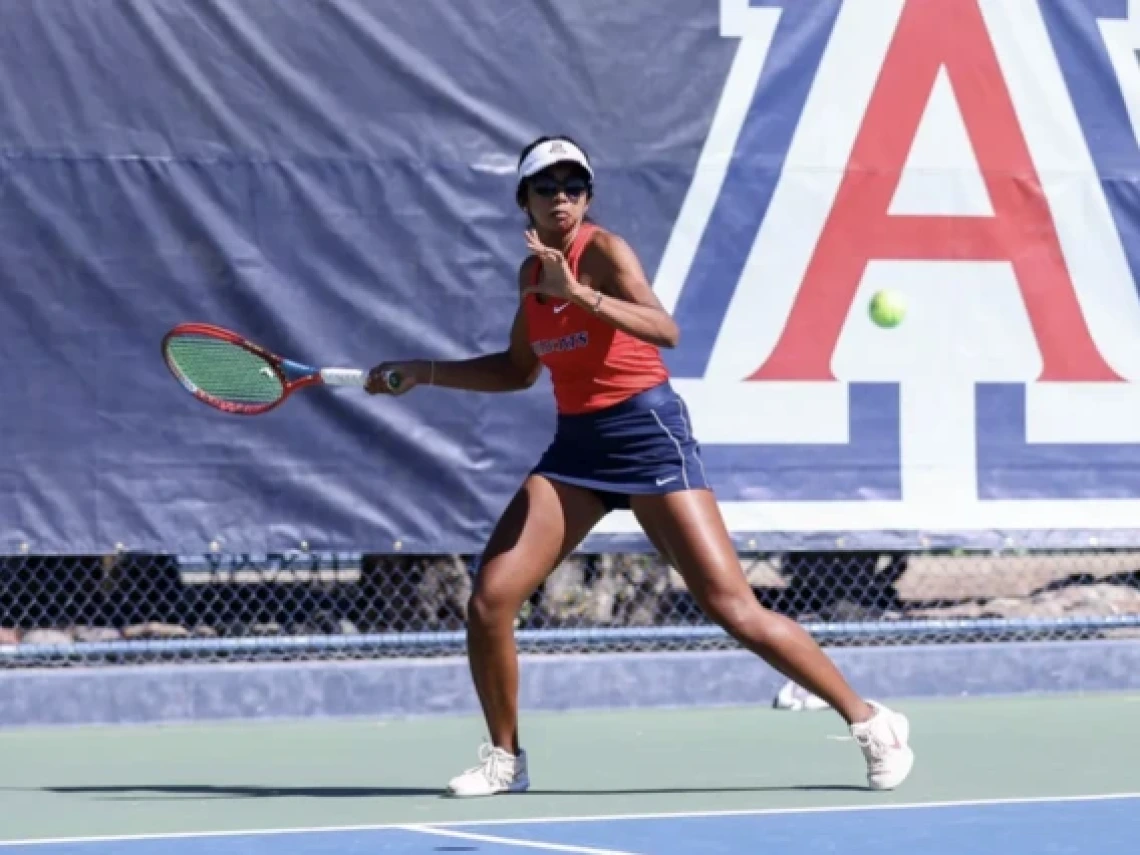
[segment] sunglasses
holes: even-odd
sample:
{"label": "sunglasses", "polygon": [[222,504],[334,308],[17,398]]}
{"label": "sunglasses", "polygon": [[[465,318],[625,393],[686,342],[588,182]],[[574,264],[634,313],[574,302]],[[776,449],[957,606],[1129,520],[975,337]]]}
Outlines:
{"label": "sunglasses", "polygon": [[577,199],[589,190],[591,184],[586,180],[579,177],[572,177],[560,182],[550,177],[543,177],[532,180],[531,187],[536,194],[544,198],[553,198],[561,190],[571,199]]}

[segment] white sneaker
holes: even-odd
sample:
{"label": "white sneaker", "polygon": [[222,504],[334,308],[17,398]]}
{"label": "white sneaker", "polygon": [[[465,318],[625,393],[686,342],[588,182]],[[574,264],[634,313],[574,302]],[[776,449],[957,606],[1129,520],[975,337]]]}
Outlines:
{"label": "white sneaker", "polygon": [[529,787],[526,752],[521,750],[517,757],[502,749],[484,743],[479,750],[480,765],[467,770],[449,782],[447,790],[449,795],[459,797],[474,797],[489,796],[504,793],[516,793],[526,791]]}
{"label": "white sneaker", "polygon": [[876,790],[887,790],[896,788],[907,778],[911,771],[915,760],[914,754],[908,743],[910,727],[908,719],[902,714],[892,711],[877,702],[869,701],[876,713],[868,722],[854,724],[850,728],[851,735],[863,751],[867,764],[867,777],[870,788]]}

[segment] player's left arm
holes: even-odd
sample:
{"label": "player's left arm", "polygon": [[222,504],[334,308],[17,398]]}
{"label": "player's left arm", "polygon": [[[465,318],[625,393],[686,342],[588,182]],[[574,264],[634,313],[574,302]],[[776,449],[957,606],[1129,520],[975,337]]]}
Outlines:
{"label": "player's left arm", "polygon": [[676,347],[680,336],[678,325],[661,304],[648,281],[637,255],[623,238],[609,233],[599,233],[594,237],[587,252],[596,254],[598,277],[595,287],[574,283],[571,300],[624,332],[659,347],[668,348]]}

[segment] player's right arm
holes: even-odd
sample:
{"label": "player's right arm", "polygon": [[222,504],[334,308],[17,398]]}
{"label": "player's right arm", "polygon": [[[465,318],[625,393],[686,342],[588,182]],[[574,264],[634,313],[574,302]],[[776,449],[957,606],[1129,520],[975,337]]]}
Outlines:
{"label": "player's right arm", "polygon": [[529,344],[522,298],[522,284],[531,272],[531,265],[537,262],[529,257],[519,269],[519,303],[511,328],[507,347],[502,351],[464,360],[442,361],[420,360],[382,363],[371,370],[365,389],[372,393],[391,393],[384,379],[389,372],[399,372],[404,382],[394,394],[401,394],[420,384],[427,384],[461,390],[494,393],[518,391],[532,386],[541,372],[541,364]]}

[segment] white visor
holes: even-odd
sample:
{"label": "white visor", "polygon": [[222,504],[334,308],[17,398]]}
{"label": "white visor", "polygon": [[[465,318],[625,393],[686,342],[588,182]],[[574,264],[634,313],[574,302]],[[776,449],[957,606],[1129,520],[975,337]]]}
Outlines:
{"label": "white visor", "polygon": [[573,163],[582,167],[592,180],[595,176],[584,152],[572,143],[565,140],[551,140],[538,145],[526,156],[519,168],[518,177],[520,181],[530,177],[557,163]]}

